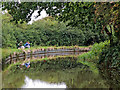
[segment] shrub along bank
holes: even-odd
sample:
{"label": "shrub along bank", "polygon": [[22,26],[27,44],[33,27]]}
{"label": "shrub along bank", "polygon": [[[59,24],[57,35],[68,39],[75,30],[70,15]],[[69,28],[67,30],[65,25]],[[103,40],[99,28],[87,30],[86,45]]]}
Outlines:
{"label": "shrub along bank", "polygon": [[109,69],[113,69],[117,71],[119,71],[120,69],[120,45],[118,42],[118,44],[111,47],[109,46],[104,47],[102,50],[101,55],[100,53],[99,64],[101,65],[101,69],[103,67]]}
{"label": "shrub along bank", "polygon": [[103,78],[107,81],[105,82],[109,83],[110,87],[115,88],[119,88],[120,84],[120,77],[119,73],[120,69],[120,43],[117,42],[116,44],[115,42],[111,48],[110,43],[109,41],[106,41],[98,44],[97,43],[93,45],[92,49],[90,49],[92,50],[88,52],[83,54],[78,57],[79,58],[78,62],[82,63],[90,67],[92,71],[95,71],[93,72],[98,73],[98,69],[100,74],[100,75],[104,77]]}
{"label": "shrub along bank", "polygon": [[76,62],[79,62],[90,67],[91,70],[95,73],[100,73],[98,71],[97,64],[99,61],[99,56],[102,51],[102,50],[105,46],[109,45],[110,42],[108,41],[104,41],[106,42],[96,43],[94,44],[89,52],[85,53],[81,54],[83,55],[78,56],[78,61]]}
{"label": "shrub along bank", "polygon": [[10,17],[10,15],[6,14],[1,18],[3,19],[2,22],[2,47],[4,48],[8,47],[13,48],[17,48],[17,44],[21,41],[23,41],[24,45],[28,40],[31,44],[32,42],[32,46],[73,46],[71,45],[85,46],[90,45],[96,42],[106,41],[105,40],[107,39],[106,35],[101,34],[101,33],[98,27],[92,27],[92,26],[86,30],[78,28],[74,28],[69,26],[70,27],[66,27],[66,23],[60,22],[62,23],[60,23],[53,18],[48,17],[46,18],[35,22],[31,25],[25,24],[27,23],[19,24],[15,25],[12,21],[12,23],[8,20],[12,19]]}
{"label": "shrub along bank", "polygon": [[90,61],[88,62],[98,63],[99,62],[98,58],[99,60],[99,56],[102,51],[102,50],[105,46],[109,45],[110,42],[108,41],[104,41],[106,42],[96,43],[94,44],[89,52],[83,54],[78,57],[79,59],[79,61],[85,61],[83,62],[88,61],[86,62]]}
{"label": "shrub along bank", "polygon": [[108,46],[104,47],[99,57],[100,57],[99,60],[98,66],[100,70],[100,72],[103,76],[106,81],[109,82],[110,86],[116,88],[120,88],[120,43],[114,43],[114,45],[112,46]]}

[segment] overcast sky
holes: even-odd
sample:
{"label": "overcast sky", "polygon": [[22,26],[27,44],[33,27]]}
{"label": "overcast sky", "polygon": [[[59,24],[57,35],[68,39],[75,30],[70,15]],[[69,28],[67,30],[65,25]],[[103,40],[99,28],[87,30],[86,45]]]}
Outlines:
{"label": "overcast sky", "polygon": [[[41,11],[41,15],[36,18],[34,18],[38,15],[37,11],[38,13],[38,10],[35,10],[31,17],[31,21],[28,22],[28,24],[32,24],[33,22],[43,18],[47,17],[48,15],[45,10],[43,10]],[[8,13],[7,12],[7,10],[3,11],[2,10],[2,14]]]}
{"label": "overcast sky", "polygon": [[28,23],[28,24],[32,24],[33,22],[46,17],[48,16],[45,10],[42,10],[41,12],[41,16],[40,16],[36,18],[35,17],[39,14],[37,12],[39,11],[37,10],[35,11],[34,12],[31,17],[31,21],[29,22]]}

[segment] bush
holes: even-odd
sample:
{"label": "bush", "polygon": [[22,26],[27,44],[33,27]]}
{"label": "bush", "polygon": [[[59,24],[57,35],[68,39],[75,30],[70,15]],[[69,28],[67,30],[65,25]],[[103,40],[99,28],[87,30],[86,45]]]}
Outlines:
{"label": "bush", "polygon": [[101,53],[99,57],[99,61],[98,65],[100,73],[104,78],[107,82],[108,83],[112,84],[111,85],[111,87],[116,87],[114,88],[118,87],[119,89],[120,85],[120,77],[119,73],[120,69],[120,44],[113,44],[115,45],[111,47],[109,46],[104,47],[104,48]]}
{"label": "bush", "polygon": [[[2,22],[3,23],[2,28],[3,32],[2,37],[2,44],[3,48],[10,47],[10,48],[14,48],[18,47],[16,45],[21,41],[23,41],[23,43],[27,43],[25,42],[28,41],[34,46],[67,46],[71,46],[76,45],[80,46],[85,45],[90,45],[96,42],[100,42],[106,40],[106,35],[101,35],[101,33],[99,29],[97,28],[89,28],[86,30],[79,29],[79,28],[68,27],[67,28],[65,23],[61,22],[60,23],[53,18],[48,18],[40,20],[35,22],[31,25],[25,24],[27,23],[19,24],[15,25],[12,21],[12,24],[8,19],[10,18],[6,18],[4,17],[9,17],[9,14],[8,16],[4,15],[6,16],[2,15],[4,16]],[[91,26],[93,26],[92,24]],[[87,28],[86,26],[85,28]]]}
{"label": "bush", "polygon": [[108,45],[109,45],[110,42],[108,41],[104,41],[106,42],[96,43],[94,44],[89,52],[83,54],[79,56],[79,60],[86,60],[90,61],[95,62],[97,63],[99,58],[100,53],[101,53],[103,48]]}
{"label": "bush", "polygon": [[103,49],[99,57],[100,57],[99,60],[99,62],[100,66],[104,66],[109,69],[111,68],[112,69],[120,70],[120,45],[118,44],[116,45],[115,45],[111,47],[108,46]]}

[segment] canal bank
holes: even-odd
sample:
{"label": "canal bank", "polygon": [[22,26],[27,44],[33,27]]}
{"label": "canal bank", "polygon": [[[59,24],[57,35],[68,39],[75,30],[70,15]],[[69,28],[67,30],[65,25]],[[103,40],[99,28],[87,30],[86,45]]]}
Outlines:
{"label": "canal bank", "polygon": [[[79,55],[71,55],[71,57],[69,56],[62,56],[52,57],[46,58],[35,60],[31,60],[31,66],[28,70],[25,66],[22,70],[16,66],[19,65],[23,62],[20,62],[15,64],[11,64],[11,67],[10,67],[4,71],[3,76],[4,76],[3,81],[5,81],[4,84],[6,83],[7,84],[3,87],[11,87],[11,86],[8,85],[13,85],[12,87],[26,87],[27,84],[25,84],[26,80],[29,82],[28,80],[29,80],[35,84],[37,79],[40,85],[40,83],[45,81],[46,82],[50,84],[53,83],[59,84],[64,82],[67,87],[70,87],[75,88],[73,87],[80,88],[106,88],[119,87],[119,84],[117,84],[117,80],[118,79],[119,81],[119,76],[117,79],[115,78],[117,77],[111,77],[110,78],[109,73],[105,72],[106,73],[99,71],[99,70],[97,66],[98,60],[98,56],[101,52],[101,49],[108,43],[99,43],[101,44],[97,44],[93,45],[93,46],[89,52],[83,53]],[[21,80],[20,79],[19,77],[13,78],[16,76],[21,76],[19,75],[24,75],[21,77],[24,77],[21,82],[21,84],[19,83],[13,83],[17,80]],[[67,76],[63,79],[66,79],[67,80],[61,80],[62,78],[61,76],[64,76],[62,77]],[[81,80],[82,78],[84,82],[80,82]],[[77,73],[77,76],[75,76],[74,77],[75,73]],[[8,79],[10,79],[10,82],[7,82]],[[110,81],[114,79],[114,82]],[[33,86],[34,89],[37,86]],[[61,73],[65,73],[62,75],[61,75]],[[71,75],[73,74],[73,78]],[[31,77],[35,77],[33,78],[35,79],[31,78]],[[84,74],[81,73],[85,72],[84,73]],[[54,74],[54,75],[52,74],[53,72]],[[34,78],[36,77],[38,77],[38,78]],[[78,73],[77,71],[78,69]],[[70,74],[70,78],[69,76]],[[56,80],[55,78],[56,76]],[[67,58],[68,57],[70,58]],[[59,59],[61,60],[58,60]],[[72,70],[74,71],[71,71]],[[87,73],[88,72],[90,73]],[[31,73],[31,76],[30,75]],[[46,76],[47,75],[49,76]],[[50,77],[52,78],[49,78]]]}
{"label": "canal bank", "polygon": [[[3,70],[7,67],[12,64],[16,64],[15,63],[29,60],[33,60],[34,58],[34,60],[46,58],[46,57],[49,58],[57,56],[74,55],[79,55],[84,52],[88,52],[89,51],[91,47],[87,47],[86,49],[86,47],[82,47],[74,46],[75,47],[71,46],[73,47],[54,47],[56,48],[50,47],[44,48],[32,49],[18,50],[14,51],[16,50],[10,51],[12,52],[8,54],[4,53],[3,52],[2,65],[2,70]],[[4,50],[2,51],[4,52]],[[7,54],[5,55],[3,54]]]}

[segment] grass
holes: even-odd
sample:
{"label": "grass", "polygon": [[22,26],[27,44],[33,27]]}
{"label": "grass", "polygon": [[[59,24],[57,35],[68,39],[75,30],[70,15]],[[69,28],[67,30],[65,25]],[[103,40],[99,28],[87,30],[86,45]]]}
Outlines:
{"label": "grass", "polygon": [[18,49],[5,48],[2,48],[2,58],[5,58],[11,54],[13,54],[15,52],[22,52],[22,50]]}
{"label": "grass", "polygon": [[93,63],[86,61],[78,61],[81,63],[85,65],[89,66],[90,70],[96,74],[98,75],[99,71],[98,72],[98,68],[97,68],[95,63]]}

